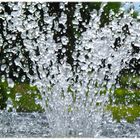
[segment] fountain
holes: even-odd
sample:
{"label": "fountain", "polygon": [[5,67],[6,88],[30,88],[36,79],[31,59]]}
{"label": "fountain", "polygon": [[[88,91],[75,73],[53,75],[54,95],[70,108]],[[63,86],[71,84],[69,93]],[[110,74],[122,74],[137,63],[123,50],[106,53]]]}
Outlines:
{"label": "fountain", "polygon": [[[102,17],[107,6],[107,3],[101,3],[99,9],[94,9],[88,13],[90,18],[84,19],[81,10],[88,10],[88,4],[80,3],[57,3],[55,8],[59,5],[59,12],[51,7],[52,3],[41,3],[9,2],[7,3],[0,3],[0,12],[2,13],[0,19],[1,27],[0,34],[1,72],[0,76],[1,80],[2,101],[5,102],[1,105],[0,120],[0,136],[3,137],[86,137],[140,137],[139,131],[140,127],[138,117],[131,123],[123,118],[119,120],[113,119],[112,111],[108,108],[116,107],[116,99],[114,94],[121,86],[119,80],[122,71],[130,69],[133,64],[130,62],[136,58],[138,64],[140,59],[139,50],[140,24],[138,18],[133,17],[134,10],[132,3],[129,13],[121,5],[116,14],[114,10],[110,10],[106,18],[109,22],[103,24]],[[127,106],[133,109],[133,104],[128,102]],[[73,17],[69,14],[72,12]]]}

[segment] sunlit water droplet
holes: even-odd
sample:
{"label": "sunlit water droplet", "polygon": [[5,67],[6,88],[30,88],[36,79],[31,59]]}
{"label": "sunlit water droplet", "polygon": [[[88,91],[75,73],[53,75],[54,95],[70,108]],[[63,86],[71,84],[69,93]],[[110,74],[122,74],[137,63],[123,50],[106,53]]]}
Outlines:
{"label": "sunlit water droplet", "polygon": [[11,89],[12,88],[14,87],[14,81],[10,78],[7,79],[8,85]]}
{"label": "sunlit water droplet", "polygon": [[64,35],[61,39],[63,45],[67,45],[68,43],[69,42],[67,37],[65,36]]}
{"label": "sunlit water droplet", "polygon": [[16,101],[20,101],[20,99],[22,96],[22,94],[20,93],[16,93],[15,99]]}

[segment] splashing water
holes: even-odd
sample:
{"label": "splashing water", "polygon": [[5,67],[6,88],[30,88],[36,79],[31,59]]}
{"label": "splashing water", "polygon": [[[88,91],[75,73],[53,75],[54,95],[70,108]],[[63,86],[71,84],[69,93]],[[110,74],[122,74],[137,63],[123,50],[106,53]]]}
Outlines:
{"label": "splashing water", "polygon": [[[120,73],[124,69],[129,68],[129,63],[133,58],[140,59],[140,55],[138,53],[134,53],[134,48],[132,47],[132,43],[135,45],[140,44],[140,23],[131,16],[133,8],[128,14],[121,7],[117,15],[113,16],[115,14],[112,10],[109,15],[110,19],[112,18],[108,25],[100,27],[101,16],[107,3],[102,3],[99,11],[93,10],[90,14],[89,24],[83,23],[86,29],[79,38],[76,33],[75,36],[76,39],[74,49],[72,53],[73,65],[68,63],[66,54],[67,50],[63,45],[68,45],[70,40],[66,35],[62,35],[58,44],[54,39],[55,34],[54,30],[60,32],[60,25],[63,26],[63,33],[67,32],[67,22],[68,18],[66,12],[66,7],[67,3],[60,3],[60,9],[63,9],[57,22],[57,15],[49,15],[49,9],[46,3],[19,3],[15,4],[9,2],[8,5],[12,10],[11,14],[4,13],[1,18],[4,19],[4,25],[3,29],[8,43],[6,43],[0,34],[0,41],[3,46],[5,53],[9,59],[14,59],[14,65],[22,69],[30,80],[30,84],[37,87],[41,95],[41,100],[37,100],[36,104],[40,104],[45,111],[50,131],[48,136],[55,137],[75,136],[78,137],[101,137],[105,132],[104,128],[110,127],[109,124],[112,123],[112,129],[120,136],[124,134],[119,134],[119,130],[120,126],[112,120],[111,113],[104,110],[109,101],[109,95],[114,93],[115,86],[120,86],[116,84],[116,80]],[[78,3],[75,8],[73,23],[76,30],[82,19],[80,11],[82,4]],[[8,82],[9,87],[14,87],[14,81],[10,78],[9,68],[2,61],[1,71],[6,71]],[[24,63],[27,57],[23,54],[24,50],[28,53],[31,64],[27,67]],[[38,26],[38,24],[41,14],[38,12],[38,8],[44,12],[42,25],[40,25],[42,29]],[[19,34],[22,40],[22,46],[19,41],[14,47],[12,42],[16,41],[16,35]],[[65,56],[58,63],[58,53],[60,49]],[[25,5],[28,6],[29,15],[25,16],[24,11]],[[9,54],[18,54],[17,58],[11,58]],[[22,97],[17,92],[17,101]],[[6,27],[10,32],[9,34],[6,30]],[[22,77],[23,82],[26,77]],[[41,129],[46,133],[45,129]],[[2,4],[0,8],[3,9]],[[122,18],[119,17],[123,14]],[[10,101],[9,105],[12,106]],[[7,44],[10,46],[7,48]],[[111,136],[111,132],[110,132],[109,136]],[[126,126],[127,122],[124,123]],[[135,128],[137,127],[133,124]]]}

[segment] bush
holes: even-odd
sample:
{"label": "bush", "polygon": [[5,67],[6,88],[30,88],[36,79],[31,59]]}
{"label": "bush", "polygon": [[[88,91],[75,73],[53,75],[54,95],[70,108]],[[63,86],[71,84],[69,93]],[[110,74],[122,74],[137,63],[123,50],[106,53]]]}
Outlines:
{"label": "bush", "polygon": [[38,104],[36,104],[36,100],[40,100],[41,98],[41,96],[37,88],[38,87],[33,86],[33,87],[26,83],[15,83],[14,87],[13,88],[9,88],[7,83],[6,81],[4,82],[0,82],[0,108],[1,110],[6,109],[7,103],[6,103],[9,98],[12,102],[13,107],[12,108],[9,109],[10,112],[12,109],[13,108],[15,108],[17,112],[32,112],[36,111],[37,112],[41,112],[43,111],[42,107]]}

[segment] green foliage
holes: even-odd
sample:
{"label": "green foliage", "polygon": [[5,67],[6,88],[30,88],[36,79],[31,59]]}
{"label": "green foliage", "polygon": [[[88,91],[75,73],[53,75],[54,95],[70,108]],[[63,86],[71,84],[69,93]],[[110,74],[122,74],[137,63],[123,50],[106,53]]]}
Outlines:
{"label": "green foliage", "polygon": [[134,13],[132,15],[133,18],[137,18],[139,14],[137,11],[134,11]]}
{"label": "green foliage", "polygon": [[139,101],[140,97],[140,91],[138,90],[131,90],[119,88],[117,89],[116,89],[114,93],[114,97],[115,101],[113,103],[118,105],[119,104],[127,105],[130,104],[135,104],[140,105],[140,99]]}
{"label": "green foliage", "polygon": [[113,118],[115,120],[118,122],[119,122],[123,119],[130,123],[132,123],[138,118],[136,117],[140,117],[140,106],[136,105],[129,106],[121,105],[114,106],[108,105],[107,108],[107,110],[112,112]]}
{"label": "green foliage", "polygon": [[119,12],[119,8],[121,7],[121,2],[108,2],[106,6],[105,5],[104,10],[101,16],[101,20],[100,23],[101,21],[100,27],[102,27],[106,24],[110,24],[109,23],[111,20],[109,16],[111,9],[115,14],[114,15]]}
{"label": "green foliage", "polygon": [[[14,109],[15,107],[17,111],[20,112],[35,112],[33,111],[41,112],[43,111],[40,105],[35,103],[35,99],[41,99],[41,95],[40,95],[38,90],[37,87],[33,86],[32,88],[29,84],[25,83],[20,84],[22,83],[18,84],[17,83],[14,87],[14,88],[11,89],[11,92],[9,96],[12,100],[13,101]],[[21,95],[21,97],[17,102],[16,98],[16,95],[17,93]]]}
{"label": "green foliage", "polygon": [[126,88],[137,89],[138,87],[139,84],[140,86],[140,76],[139,75],[135,75],[128,73],[130,74],[124,74],[120,77],[119,82],[120,80],[120,84],[122,88]]}
{"label": "green foliage", "polygon": [[[37,88],[38,87],[33,86],[33,87],[26,83],[15,83],[14,87],[12,88],[8,87],[7,81],[3,82],[0,82],[0,109],[2,109],[2,110],[6,108],[6,102],[9,97],[12,101],[13,106],[16,110],[18,112],[34,112],[34,111],[38,112],[42,112],[43,110],[40,105],[35,103],[35,99],[41,99],[41,96]],[[16,97],[17,93],[19,97],[20,95],[20,97],[17,101]]]}
{"label": "green foliage", "polygon": [[120,84],[121,87],[116,89],[114,92],[114,94],[109,96],[110,100],[109,105],[107,105],[107,110],[112,112],[113,118],[113,119],[118,121],[119,122],[123,119],[127,120],[126,121],[131,123],[137,119],[137,117],[140,117],[140,91],[138,87],[140,86],[138,86],[140,83],[140,77],[137,75],[132,74],[128,73],[130,74],[125,74],[121,76],[119,80]]}
{"label": "green foliage", "polygon": [[89,3],[86,3],[88,6],[89,13],[90,12],[94,9],[99,10],[101,5],[101,2],[93,2]]}
{"label": "green foliage", "polygon": [[0,82],[0,109],[3,110],[6,106],[6,102],[8,97],[7,96],[7,92],[9,92],[9,90],[7,82]]}

